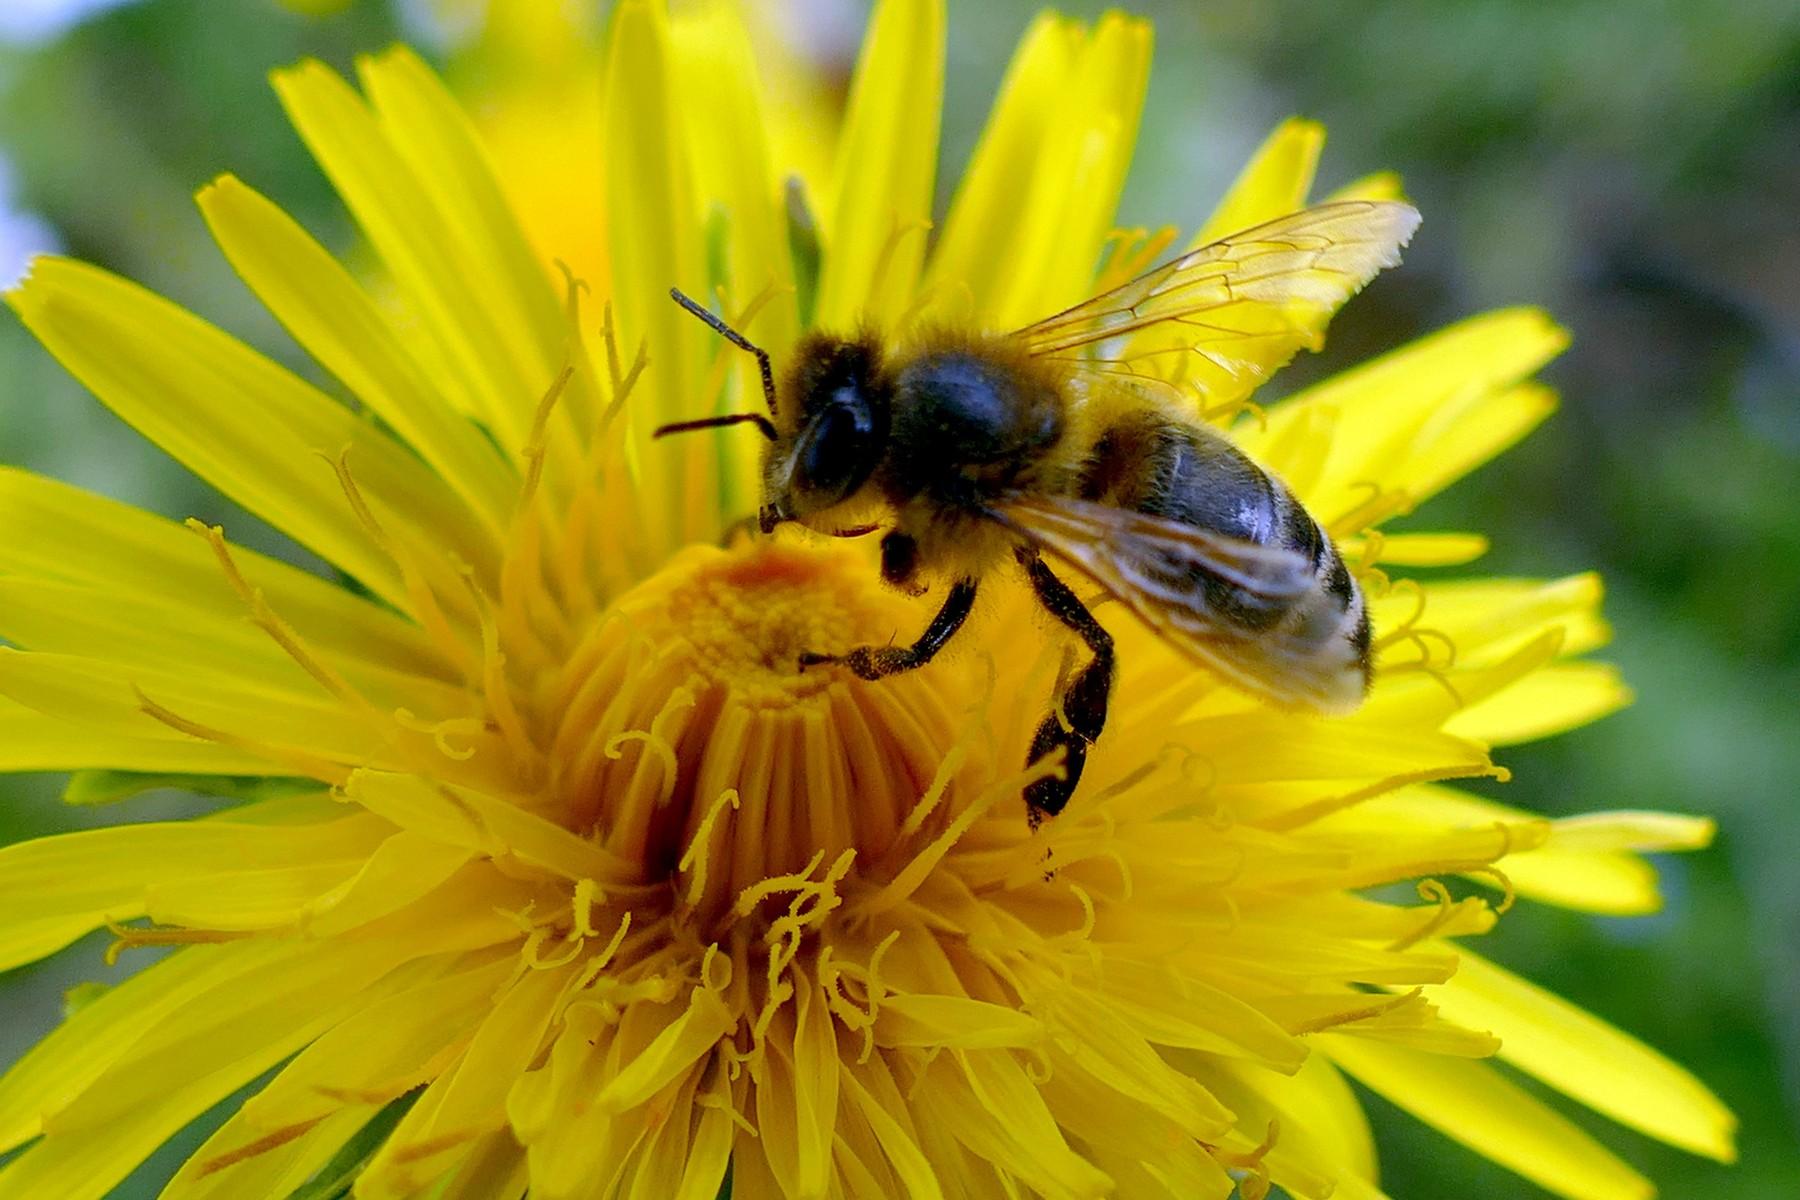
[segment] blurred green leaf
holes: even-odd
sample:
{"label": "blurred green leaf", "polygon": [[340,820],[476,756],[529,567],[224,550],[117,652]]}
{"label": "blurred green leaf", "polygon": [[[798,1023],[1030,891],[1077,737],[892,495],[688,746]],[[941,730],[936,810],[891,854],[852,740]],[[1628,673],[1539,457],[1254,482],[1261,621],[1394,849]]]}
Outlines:
{"label": "blurred green leaf", "polygon": [[350,1195],[358,1177],[395,1127],[423,1093],[421,1088],[390,1103],[381,1109],[344,1144],[330,1162],[309,1181],[289,1194],[288,1200],[342,1200]]}
{"label": "blurred green leaf", "polygon": [[62,794],[63,801],[71,805],[92,806],[116,803],[150,790],[174,789],[243,802],[268,800],[326,790],[318,780],[294,777],[230,776],[188,774],[166,774],[93,769],[73,772]]}

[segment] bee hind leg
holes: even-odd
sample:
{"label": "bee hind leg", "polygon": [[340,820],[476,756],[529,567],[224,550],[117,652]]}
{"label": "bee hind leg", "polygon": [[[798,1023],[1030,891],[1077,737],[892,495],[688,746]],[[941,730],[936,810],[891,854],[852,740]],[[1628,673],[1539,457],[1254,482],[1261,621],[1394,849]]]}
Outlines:
{"label": "bee hind leg", "polygon": [[860,678],[872,681],[926,665],[960,629],[971,611],[976,593],[976,581],[963,578],[952,586],[938,612],[915,643],[905,646],[861,646],[841,655],[805,653],[798,658],[801,669],[824,664],[841,663]]}
{"label": "bee hind leg", "polygon": [[1044,719],[1034,736],[1027,759],[1028,768],[1060,746],[1065,750],[1063,778],[1047,777],[1031,783],[1023,791],[1033,829],[1046,817],[1059,814],[1075,791],[1085,766],[1088,750],[1104,728],[1115,672],[1114,640],[1079,599],[1033,552],[1022,550],[1018,553],[1037,598],[1044,608],[1082,639],[1093,657],[1065,684],[1057,708]]}

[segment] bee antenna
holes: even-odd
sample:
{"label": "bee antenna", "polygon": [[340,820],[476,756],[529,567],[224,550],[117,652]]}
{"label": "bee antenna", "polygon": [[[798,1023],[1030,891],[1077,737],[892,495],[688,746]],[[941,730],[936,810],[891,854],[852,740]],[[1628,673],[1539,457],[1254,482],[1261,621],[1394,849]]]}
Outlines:
{"label": "bee antenna", "polygon": [[754,355],[760,367],[762,387],[770,414],[774,415],[777,411],[776,392],[773,379],[770,359],[767,352],[749,341],[741,334],[677,288],[671,287],[670,295],[680,306],[703,322],[734,345]]}
{"label": "bee antenna", "polygon": [[671,434],[746,423],[753,423],[762,435],[770,441],[777,441],[778,434],[774,424],[761,413],[750,412],[729,414],[665,424],[654,430],[652,438],[660,438]]}

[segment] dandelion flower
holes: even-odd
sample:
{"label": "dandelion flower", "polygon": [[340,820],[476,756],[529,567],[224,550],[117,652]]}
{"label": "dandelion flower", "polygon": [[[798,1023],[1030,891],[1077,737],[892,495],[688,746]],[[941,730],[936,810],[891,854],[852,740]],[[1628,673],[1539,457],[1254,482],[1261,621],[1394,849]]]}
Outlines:
{"label": "dandelion flower", "polygon": [[[41,259],[9,302],[53,354],[127,422],[341,573],[330,581],[235,545],[220,528],[174,522],[14,469],[0,487],[0,767],[275,778],[284,785],[201,819],[75,832],[0,850],[0,967],[28,962],[108,926],[119,954],[178,949],[88,1000],[0,1081],[0,1197],[100,1197],[176,1129],[253,1080],[261,1085],[180,1169],[166,1197],[277,1196],[353,1178],[357,1197],[665,1197],[762,1196],[1261,1196],[1379,1196],[1371,1137],[1346,1076],[1562,1196],[1648,1196],[1648,1181],[1510,1079],[1517,1069],[1652,1137],[1728,1159],[1732,1119],[1696,1081],[1649,1049],[1468,950],[1511,895],[1610,913],[1653,908],[1656,885],[1636,852],[1703,844],[1705,821],[1635,812],[1549,822],[1449,788],[1445,779],[1501,774],[1489,750],[1591,721],[1627,699],[1612,671],[1582,656],[1605,639],[1594,579],[1393,581],[1394,569],[1471,561],[1482,538],[1377,529],[1529,431],[1553,401],[1530,377],[1565,337],[1535,310],[1480,315],[1253,415],[1221,384],[1216,418],[1328,523],[1372,596],[1379,673],[1362,710],[1330,721],[1271,709],[1207,677],[1117,610],[1102,609],[1121,650],[1117,708],[1067,812],[1030,830],[1019,765],[1067,650],[1016,583],[991,587],[972,633],[926,669],[876,683],[795,665],[801,651],[912,636],[921,603],[881,590],[867,551],[795,537],[722,538],[757,502],[756,440],[742,428],[653,443],[658,423],[753,404],[755,371],[665,297],[670,286],[716,299],[734,322],[780,353],[807,328],[892,327],[936,313],[1004,329],[1059,307],[1117,276],[1166,248],[1170,234],[1107,240],[1143,97],[1151,34],[1139,20],[1040,18],[1027,33],[942,229],[928,231],[944,56],[942,3],[888,0],[875,9],[828,189],[795,207],[766,134],[754,57],[732,8],[623,0],[612,21],[601,118],[606,276],[566,283],[542,267],[470,122],[419,59],[400,49],[360,62],[360,92],[316,62],[276,73],[280,100],[381,261],[383,304],[272,202],[228,175],[198,197],[226,258],[332,382],[316,386],[127,280],[71,260]],[[1278,129],[1195,236],[1204,241],[1303,205],[1323,134],[1298,120]],[[1345,194],[1392,196],[1396,182],[1376,175]]]}

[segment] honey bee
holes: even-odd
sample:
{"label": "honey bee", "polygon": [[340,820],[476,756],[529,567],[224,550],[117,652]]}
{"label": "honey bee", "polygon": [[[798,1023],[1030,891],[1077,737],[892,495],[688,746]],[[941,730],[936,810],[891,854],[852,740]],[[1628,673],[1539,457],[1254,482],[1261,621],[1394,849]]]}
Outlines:
{"label": "honey bee", "polygon": [[834,664],[872,681],[925,665],[956,635],[973,608],[979,581],[1008,560],[1017,561],[1042,607],[1086,645],[1086,663],[1068,675],[1030,744],[1028,766],[1061,747],[1064,770],[1030,784],[1023,793],[1033,825],[1062,811],[1079,784],[1089,749],[1102,733],[1116,674],[1114,639],[1044,557],[1072,566],[1180,651],[1233,685],[1282,705],[1339,714],[1360,705],[1370,679],[1370,624],[1361,590],[1329,536],[1285,486],[1199,417],[1191,395],[1160,383],[1144,364],[1160,355],[1182,355],[1197,389],[1255,380],[1315,338],[1334,310],[1397,257],[1420,220],[1414,208],[1398,202],[1352,201],[1319,205],[1215,241],[1041,321],[1004,334],[942,327],[890,342],[869,329],[847,336],[814,332],[797,344],[778,389],[767,353],[677,290],[672,297],[759,363],[768,412],[730,414],[664,425],[656,436],[748,421],[767,438],[760,526],[765,533],[790,520],[836,537],[881,532],[881,574],[888,584],[917,593],[922,573],[951,580],[940,607],[916,642],[801,655],[801,670]]}

